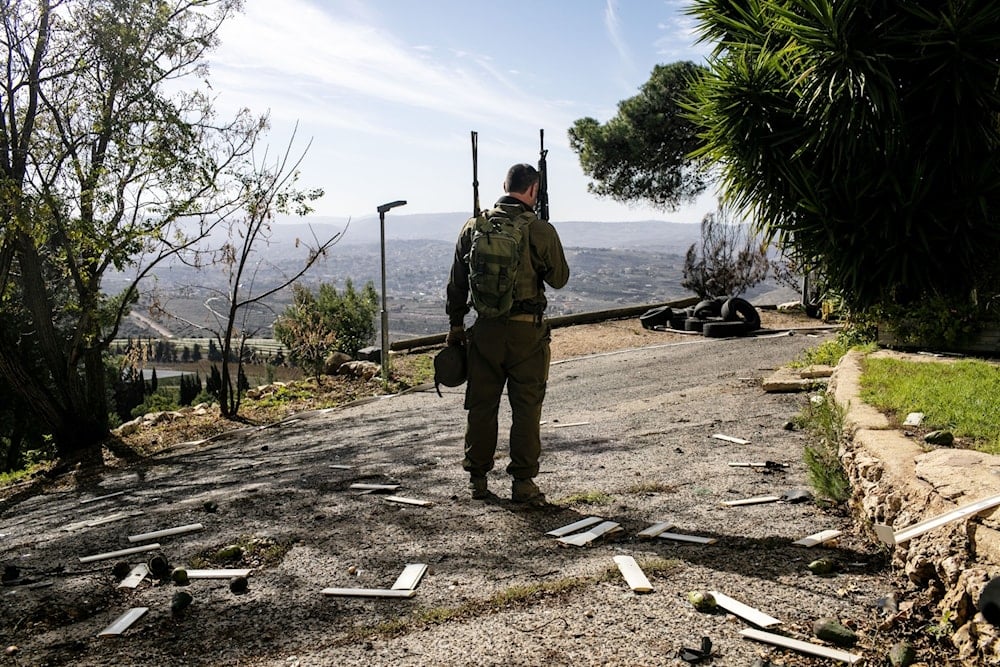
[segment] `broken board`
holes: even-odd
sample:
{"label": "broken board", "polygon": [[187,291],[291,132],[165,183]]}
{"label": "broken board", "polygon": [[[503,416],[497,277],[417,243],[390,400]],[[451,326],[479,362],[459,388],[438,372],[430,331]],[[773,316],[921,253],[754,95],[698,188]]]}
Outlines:
{"label": "broken board", "polygon": [[781,500],[781,496],[766,495],[768,496],[760,496],[730,501],[723,501],[721,504],[728,507],[740,506],[775,502]]}
{"label": "broken board", "polygon": [[572,422],[570,423],[563,423],[553,424],[552,428],[566,428],[580,426],[585,425],[589,425],[591,422]]}
{"label": "broken board", "polygon": [[410,498],[392,495],[385,497],[385,500],[391,502],[419,506],[430,506],[434,504],[430,501]]}
{"label": "broken board", "polygon": [[204,526],[200,523],[195,523],[151,532],[137,535],[129,536],[128,539],[132,543],[158,539],[162,537],[166,537],[204,530]]}
{"label": "broken board", "polygon": [[859,663],[863,658],[859,655],[820,645],[754,629],[743,629],[740,634],[744,637],[809,654],[841,661],[850,664]]}
{"label": "broken board", "polygon": [[407,590],[399,589],[373,589],[351,588],[326,588],[321,591],[323,595],[334,596],[359,597],[394,598],[411,598],[416,595],[416,591],[411,589]]}
{"label": "broken board", "polygon": [[374,491],[397,491],[401,486],[400,484],[382,484],[360,483],[353,483],[348,487],[353,490]]}
{"label": "broken board", "polygon": [[781,621],[745,604],[717,591],[710,591],[718,606],[731,613],[759,627],[766,628],[781,625]]}
{"label": "broken board", "polygon": [[562,537],[594,525],[604,520],[600,517],[592,516],[552,530],[545,534],[553,537]]}
{"label": "broken board", "polygon": [[637,534],[640,539],[650,539],[656,537],[662,533],[674,527],[672,523],[668,522],[659,522],[648,527]]}
{"label": "broken board", "polygon": [[117,618],[114,622],[98,634],[98,637],[116,636],[121,634],[126,630],[136,621],[148,611],[148,607],[138,607],[130,609]]}
{"label": "broken board", "polygon": [[602,536],[621,529],[618,523],[610,521],[605,521],[584,532],[558,538],[557,541],[563,544],[575,546],[582,546]]}
{"label": "broken board", "polygon": [[145,563],[135,566],[126,577],[125,576],[116,588],[128,588],[132,589],[136,588],[139,584],[149,573],[148,567]]}
{"label": "broken board", "polygon": [[86,504],[120,496],[125,494],[125,491],[119,491],[96,497],[84,499],[80,500],[80,504]]}
{"label": "broken board", "polygon": [[737,444],[745,445],[750,443],[749,441],[741,438],[726,435],[722,434],[714,434],[710,437],[732,443]]}
{"label": "broken board", "polygon": [[111,552],[109,552],[78,558],[80,563],[87,563],[123,556],[152,551],[160,548],[160,543],[155,543]]}
{"label": "broken board", "polygon": [[899,531],[893,531],[892,526],[877,524],[873,527],[877,535],[882,541],[891,546],[907,541],[924,533],[956,520],[973,516],[984,510],[1000,505],[1000,495],[995,495],[963,506],[938,516],[918,523]]}
{"label": "broken board", "polygon": [[800,546],[811,547],[818,545],[831,540],[843,534],[840,530],[830,529],[815,533],[804,538],[795,541],[791,544]]}
{"label": "broken board", "polygon": [[616,563],[626,582],[633,591],[639,593],[644,593],[651,592],[653,588],[645,574],[632,556],[624,555],[613,556],[614,563]]}
{"label": "broken board", "polygon": [[248,577],[251,571],[250,569],[191,569],[187,571],[188,579],[227,579],[239,577]]}
{"label": "broken board", "polygon": [[427,564],[407,564],[391,588],[394,590],[415,590],[428,568]]}
{"label": "broken board", "polygon": [[710,538],[692,535],[681,534],[668,532],[663,532],[657,536],[662,539],[700,544],[713,544],[718,540],[715,538]]}

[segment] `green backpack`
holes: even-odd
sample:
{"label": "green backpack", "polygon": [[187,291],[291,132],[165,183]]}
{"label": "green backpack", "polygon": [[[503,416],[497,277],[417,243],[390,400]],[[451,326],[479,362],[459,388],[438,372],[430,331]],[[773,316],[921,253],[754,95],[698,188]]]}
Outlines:
{"label": "green backpack", "polygon": [[466,258],[469,269],[469,280],[472,304],[480,317],[491,318],[500,317],[508,314],[514,302],[517,273],[527,235],[526,228],[531,220],[530,216],[520,215],[512,218],[502,209],[498,207],[484,211],[475,218],[470,250]]}

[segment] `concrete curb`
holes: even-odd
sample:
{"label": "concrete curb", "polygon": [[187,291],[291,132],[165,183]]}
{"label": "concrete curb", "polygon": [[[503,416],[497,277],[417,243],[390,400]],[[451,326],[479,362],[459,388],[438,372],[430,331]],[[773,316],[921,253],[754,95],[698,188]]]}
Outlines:
{"label": "concrete curb", "polygon": [[[848,439],[841,451],[841,459],[852,485],[852,509],[857,520],[869,530],[873,524],[887,524],[898,530],[1000,492],[1000,457],[973,451],[943,448],[926,451],[921,443],[890,427],[887,417],[861,401],[860,380],[864,355],[853,350],[843,357],[831,377],[828,392],[844,410]],[[941,613],[948,612],[956,630],[951,637],[964,664],[975,665],[1000,663],[1000,631],[976,613],[976,603],[987,580],[1000,574],[1000,508],[994,508],[964,521],[954,521],[892,548],[894,562],[916,586],[933,590],[940,598]],[[916,361],[942,361],[919,356],[887,353]]]}

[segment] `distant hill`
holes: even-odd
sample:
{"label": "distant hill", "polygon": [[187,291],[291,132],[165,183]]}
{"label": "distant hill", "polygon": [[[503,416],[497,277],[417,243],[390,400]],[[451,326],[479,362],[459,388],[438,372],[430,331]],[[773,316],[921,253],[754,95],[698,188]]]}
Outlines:
{"label": "distant hill", "polygon": [[[653,220],[637,222],[614,222],[570,221],[554,223],[565,247],[624,249],[630,248],[655,249],[682,254],[700,238],[700,225]],[[274,226],[277,242],[292,241],[296,238],[312,238],[307,226],[312,226],[317,236],[330,235],[346,227],[342,244],[362,244],[379,242],[381,234],[379,216],[371,216],[348,221],[342,218],[315,216],[309,218],[281,221]],[[461,227],[470,214],[461,212],[407,215],[393,212],[385,216],[385,240],[432,240],[454,242]]]}

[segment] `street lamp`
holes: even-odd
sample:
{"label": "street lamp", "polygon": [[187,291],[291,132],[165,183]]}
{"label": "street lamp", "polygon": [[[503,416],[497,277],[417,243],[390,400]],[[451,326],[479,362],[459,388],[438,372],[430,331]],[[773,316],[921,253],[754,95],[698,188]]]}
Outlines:
{"label": "street lamp", "polygon": [[388,361],[389,351],[388,328],[388,317],[386,295],[385,239],[385,214],[387,210],[407,204],[406,200],[397,200],[377,207],[380,219],[381,259],[381,345],[380,356],[382,377],[384,387],[388,388],[389,372]]}

